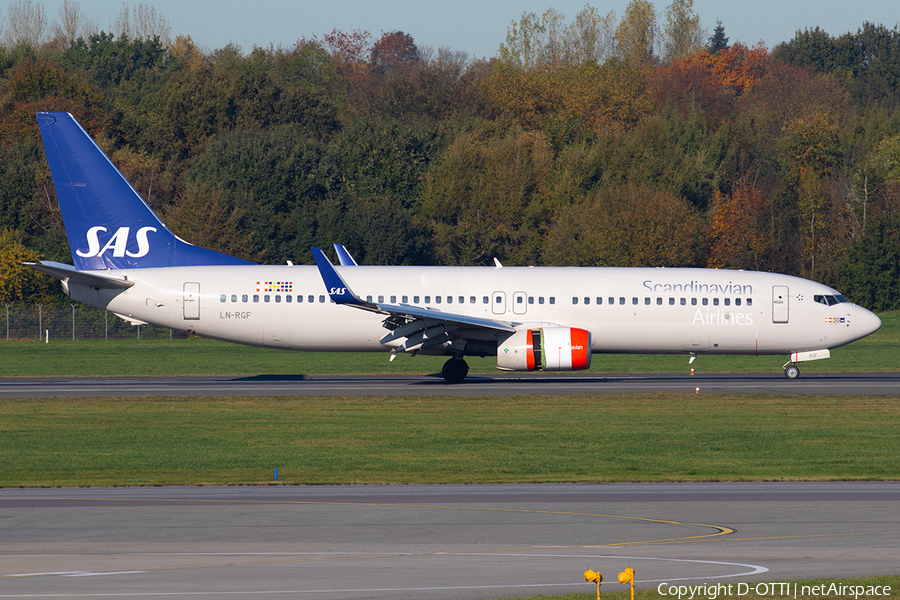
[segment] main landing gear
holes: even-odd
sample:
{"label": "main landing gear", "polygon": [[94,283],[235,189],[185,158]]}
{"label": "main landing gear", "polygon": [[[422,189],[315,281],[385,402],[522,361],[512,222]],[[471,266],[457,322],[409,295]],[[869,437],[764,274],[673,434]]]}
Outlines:
{"label": "main landing gear", "polygon": [[453,384],[462,382],[468,373],[469,367],[467,363],[461,358],[451,358],[446,361],[442,368],[441,374],[446,383],[450,383]]}

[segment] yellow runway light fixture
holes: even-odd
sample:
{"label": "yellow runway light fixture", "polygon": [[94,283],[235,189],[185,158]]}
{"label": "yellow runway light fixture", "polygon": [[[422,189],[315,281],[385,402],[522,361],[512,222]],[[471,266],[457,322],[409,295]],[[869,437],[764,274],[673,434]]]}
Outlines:
{"label": "yellow runway light fixture", "polygon": [[619,583],[625,585],[630,583],[631,595],[631,600],[634,600],[634,593],[635,575],[634,571],[631,567],[627,567],[624,571],[619,573],[618,578]]}
{"label": "yellow runway light fixture", "polygon": [[597,589],[597,600],[600,600],[600,585],[602,581],[602,575],[599,573],[589,569],[584,572],[585,581],[590,582],[596,583]]}

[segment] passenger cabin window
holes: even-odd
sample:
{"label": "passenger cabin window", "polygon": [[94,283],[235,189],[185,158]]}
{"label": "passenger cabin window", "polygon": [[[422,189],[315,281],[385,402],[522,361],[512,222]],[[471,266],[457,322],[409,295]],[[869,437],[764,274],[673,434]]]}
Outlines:
{"label": "passenger cabin window", "polygon": [[275,295],[275,301],[276,303],[280,303],[281,301],[281,296],[279,295]]}
{"label": "passenger cabin window", "polygon": [[598,305],[602,305],[603,301],[602,297],[597,297],[596,300],[596,304]]}
{"label": "passenger cabin window", "polygon": [[291,303],[293,299],[294,298],[290,295],[287,295],[285,298],[285,299],[287,303]]}
{"label": "passenger cabin window", "polygon": [[320,303],[324,303],[326,302],[324,294],[319,296],[319,301]]}
{"label": "passenger cabin window", "polygon": [[308,302],[310,303],[314,303],[315,299],[313,295],[308,295]]}
{"label": "passenger cabin window", "polygon": [[255,295],[257,294],[253,295],[253,301],[254,303],[258,303],[259,301],[259,295]]}
{"label": "passenger cabin window", "polygon": [[572,303],[573,305],[577,305],[578,303],[578,299],[577,297],[573,297],[572,299]]}
{"label": "passenger cabin window", "polygon": [[657,297],[656,302],[657,305],[661,305],[663,304],[662,299],[661,297]]}
{"label": "passenger cabin window", "polygon": [[484,296],[483,299],[483,304],[489,304],[489,298],[488,296]]}
{"label": "passenger cabin window", "polygon": [[243,296],[242,294],[242,302],[246,303],[247,301],[248,303],[248,295],[244,294]]}
{"label": "passenger cabin window", "polygon": [[226,303],[226,296],[225,294],[221,294],[220,297],[220,302],[224,303],[225,301]]}
{"label": "passenger cabin window", "polygon": [[544,297],[539,297],[538,299],[538,303],[539,305],[543,305],[544,303]]}
{"label": "passenger cabin window", "polygon": [[[649,305],[651,304],[651,300],[649,297],[645,297],[644,302],[645,305]],[[637,303],[635,302],[634,302],[635,304]]]}

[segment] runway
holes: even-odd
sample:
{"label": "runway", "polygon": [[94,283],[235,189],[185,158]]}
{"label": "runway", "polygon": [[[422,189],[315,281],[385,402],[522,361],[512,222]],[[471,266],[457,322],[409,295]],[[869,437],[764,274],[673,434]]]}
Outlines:
{"label": "runway", "polygon": [[569,373],[546,374],[497,373],[489,376],[475,375],[456,385],[446,384],[439,376],[327,376],[281,375],[245,377],[204,376],[198,377],[98,377],[0,378],[0,398],[29,397],[118,397],[151,395],[162,396],[277,396],[330,395],[388,396],[409,395],[472,396],[485,395],[557,395],[618,393],[737,394],[843,394],[900,396],[900,373],[876,373],[810,374],[791,381],[780,374],[716,374],[691,376],[687,374],[615,374],[605,375]]}
{"label": "runway", "polygon": [[373,486],[286,486],[206,488],[0,489],[0,598],[302,598],[306,599],[385,598],[472,599],[593,592],[581,575],[588,567],[604,575],[603,591],[626,589],[615,581],[618,572],[631,565],[641,587],[747,584],[750,590],[796,578],[896,574],[900,563],[900,482],[864,483],[761,483]]}

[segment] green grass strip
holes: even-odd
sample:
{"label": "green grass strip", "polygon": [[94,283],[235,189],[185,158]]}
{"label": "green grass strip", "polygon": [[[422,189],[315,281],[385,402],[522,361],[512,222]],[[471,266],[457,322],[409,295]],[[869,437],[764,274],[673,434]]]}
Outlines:
{"label": "green grass strip", "polygon": [[6,400],[0,406],[0,486],[93,486],[124,485],[263,484],[272,482],[275,467],[283,484],[626,481],[800,480],[900,480],[900,406],[894,398],[843,396],[834,397],[678,395],[598,395],[562,397],[529,396],[456,398],[330,397],[55,399]]}

